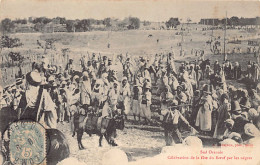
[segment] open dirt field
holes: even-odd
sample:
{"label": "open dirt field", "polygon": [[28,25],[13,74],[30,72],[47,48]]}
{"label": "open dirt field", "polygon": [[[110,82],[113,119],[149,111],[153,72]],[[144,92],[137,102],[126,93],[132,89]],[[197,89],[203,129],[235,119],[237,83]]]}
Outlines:
{"label": "open dirt field", "polygon": [[[23,44],[23,47],[8,49],[3,49],[0,54],[5,57],[10,51],[19,52],[26,57],[26,65],[22,67],[23,72],[27,72],[32,66],[28,65],[34,61],[40,61],[43,55],[50,59],[54,60],[50,62],[64,67],[67,61],[62,56],[62,49],[69,49],[68,54],[69,58],[73,58],[79,70],[79,59],[85,55],[95,53],[112,57],[112,58],[119,54],[127,54],[131,56],[138,56],[143,55],[151,57],[156,54],[174,52],[176,59],[183,59],[183,57],[179,57],[181,47],[176,45],[182,41],[182,36],[175,33],[181,32],[180,27],[176,30],[141,30],[119,31],[96,31],[77,33],[20,33],[12,34],[9,36],[19,38]],[[206,44],[206,41],[210,40],[212,35],[216,37],[220,36],[219,42],[223,43],[223,37],[224,33],[223,30],[213,30],[202,31],[202,28],[207,26],[197,25],[184,25],[185,31],[184,31],[182,47],[188,60],[191,60],[191,50],[204,50],[206,55],[211,55],[210,46]],[[254,33],[248,33],[248,32],[235,29],[236,30],[227,30],[227,39],[232,40],[235,38],[239,38],[243,42],[240,44],[226,44],[226,50],[230,50],[237,46],[241,47],[244,52],[247,48],[247,39],[251,38],[255,39],[260,37]],[[11,75],[3,78],[0,83],[4,86],[13,82],[14,82],[18,68],[13,67],[9,68],[1,68],[1,75]],[[230,56],[230,60],[235,59],[242,62],[243,68],[248,60],[256,60],[250,55],[243,56],[245,55],[237,56]],[[45,51],[37,42],[44,46],[46,39],[54,40],[53,49],[48,49]],[[222,57],[209,56],[212,62],[216,59],[222,59]],[[152,38],[147,36],[152,35]]]}
{"label": "open dirt field", "polygon": [[[27,57],[27,61],[31,62],[41,60],[40,57],[44,55],[44,49],[37,44],[37,40],[44,44],[46,39],[55,39],[55,50],[48,50],[45,56],[49,57],[53,54],[55,64],[61,65],[65,66],[65,60],[61,58],[61,49],[69,48],[69,57],[74,59],[75,63],[79,65],[79,60],[81,56],[94,52],[110,56],[127,53],[131,56],[136,56],[145,55],[150,56],[159,53],[166,53],[174,51],[176,60],[176,68],[181,61],[190,61],[198,58],[191,54],[191,49],[198,50],[205,50],[206,58],[210,59],[212,63],[217,59],[222,63],[223,55],[212,55],[210,48],[206,43],[211,37],[212,31],[201,31],[202,26],[197,26],[191,25],[189,34],[187,31],[183,37],[183,47],[186,57],[179,57],[179,52],[181,48],[176,44],[181,42],[181,35],[175,35],[181,30],[138,30],[114,32],[97,31],[93,32],[75,33],[63,33],[43,34],[37,33],[13,34],[10,36],[19,38],[24,45],[20,48],[12,49],[2,49],[2,55],[7,54],[11,51],[19,51]],[[142,126],[133,124],[128,122],[124,131],[118,131],[118,136],[116,139],[120,149],[124,150],[128,155],[128,158],[132,161],[145,157],[153,156],[161,152],[161,148],[165,145],[162,128],[157,126]],[[100,164],[102,159],[102,155],[111,148],[104,139],[103,142],[103,147],[98,147],[98,137],[94,135],[90,137],[86,134],[83,135],[83,145],[87,148],[83,150],[78,149],[76,137],[71,137],[70,128],[69,124],[65,122],[64,126],[59,124],[58,129],[64,133],[70,145],[71,151],[71,155],[88,164]],[[241,55],[232,55],[228,56],[229,61],[240,61],[244,70],[248,60],[256,61],[256,59],[252,54],[248,55],[243,54]],[[14,74],[18,71],[11,68],[2,68],[1,75],[9,75],[5,81],[1,80],[1,85],[6,85],[14,82]],[[259,37],[249,33],[238,30],[227,30],[228,38],[243,36],[242,39]],[[213,36],[221,36],[220,42],[223,42],[223,30],[215,30]],[[240,46],[246,51],[247,42],[245,39]],[[231,44],[227,44],[227,50],[239,45]],[[23,72],[30,69],[30,65],[24,65]],[[212,144],[204,143],[206,147]],[[152,34],[152,38],[147,36]],[[188,136],[184,132],[183,136]],[[108,43],[111,46],[108,48]]]}

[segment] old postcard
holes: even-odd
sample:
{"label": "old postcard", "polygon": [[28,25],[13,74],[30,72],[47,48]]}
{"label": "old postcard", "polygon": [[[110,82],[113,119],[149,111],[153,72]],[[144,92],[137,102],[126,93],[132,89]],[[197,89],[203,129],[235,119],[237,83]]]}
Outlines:
{"label": "old postcard", "polygon": [[174,164],[215,165],[245,164],[260,165],[260,50],[260,2],[256,1],[178,0],[49,0],[2,0],[0,4],[0,29],[1,33],[0,60],[0,117],[1,139],[0,164],[9,165],[15,164],[32,165],[36,164],[49,165],[170,165]]}

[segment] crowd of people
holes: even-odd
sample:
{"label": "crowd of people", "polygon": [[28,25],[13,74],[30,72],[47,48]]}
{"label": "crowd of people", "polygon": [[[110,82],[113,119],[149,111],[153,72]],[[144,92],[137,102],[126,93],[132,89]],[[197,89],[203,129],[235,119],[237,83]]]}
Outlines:
{"label": "crowd of people", "polygon": [[[150,105],[155,104],[152,98],[159,95],[159,107],[157,111],[162,117],[163,125],[165,129],[166,143],[169,146],[173,138],[174,142],[178,143],[182,141],[180,130],[188,129],[185,124],[192,128],[195,128],[203,134],[211,136],[218,139],[229,138],[234,139],[240,143],[252,137],[259,135],[260,122],[259,111],[260,97],[254,89],[237,89],[233,86],[226,84],[226,79],[239,79],[242,74],[241,67],[237,61],[233,67],[230,61],[221,64],[217,61],[211,66],[209,60],[198,60],[182,63],[178,69],[175,65],[174,54],[157,54],[153,57],[139,56],[141,57],[118,56],[115,60],[105,56],[97,56],[94,52],[91,57],[85,57],[80,60],[81,64],[81,70],[76,70],[73,59],[70,59],[68,63],[64,69],[58,66],[52,66],[44,62],[32,64],[32,71],[17,79],[15,83],[4,88],[1,87],[1,100],[0,104],[1,108],[8,107],[17,112],[18,119],[23,119],[37,121],[41,123],[47,128],[56,128],[58,121],[63,125],[65,121],[71,123],[71,131],[75,134],[74,121],[75,115],[86,115],[90,113],[101,117],[111,118],[121,113],[127,121],[131,113],[135,120],[143,124],[153,124],[154,120]],[[258,73],[247,72],[245,76],[258,81]],[[257,64],[250,62],[249,65],[255,68]],[[118,76],[121,71],[123,76]]]}

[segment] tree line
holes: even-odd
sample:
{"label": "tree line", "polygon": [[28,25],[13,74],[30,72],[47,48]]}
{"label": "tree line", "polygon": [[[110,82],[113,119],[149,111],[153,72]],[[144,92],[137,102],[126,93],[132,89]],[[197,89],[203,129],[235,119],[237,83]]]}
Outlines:
{"label": "tree line", "polygon": [[260,25],[260,17],[250,18],[242,18],[244,17],[238,18],[237,16],[233,16],[233,17],[221,19],[201,19],[199,23],[201,24],[208,25],[218,26],[219,25],[224,25],[226,24],[228,26],[239,26],[256,25]]}
{"label": "tree line", "polygon": [[[48,25],[52,27],[54,27],[60,25],[65,28],[67,32],[82,32],[89,31],[95,29],[99,27],[103,27],[103,30],[107,30],[112,28],[117,29],[139,29],[140,27],[141,22],[139,18],[135,17],[129,17],[122,20],[117,19],[113,18],[106,18],[102,20],[92,19],[83,19],[67,20],[66,18],[62,17],[51,18],[43,17],[38,17],[36,18],[22,19],[18,19],[12,20],[8,18],[3,19],[1,22],[1,31],[8,32],[13,32],[16,30],[15,29],[19,28],[19,25],[23,25],[27,24],[28,26],[32,27],[33,31],[40,32],[42,32],[44,28]],[[148,21],[144,21],[143,24],[145,26],[149,25],[151,23]]]}
{"label": "tree line", "polygon": [[[5,19],[1,21],[1,31],[9,33],[11,32],[15,32],[16,29],[19,29],[19,25],[28,25],[28,27],[32,28],[33,31],[38,32],[43,32],[46,26],[53,27],[60,25],[66,29],[66,32],[82,32],[94,30],[124,30],[139,29],[142,25],[143,27],[152,25],[151,24],[151,22],[146,20],[142,21],[140,21],[140,19],[136,17],[128,17],[122,20],[121,20],[114,18],[106,18],[102,20],[92,19],[91,18],[87,19],[77,19],[73,20],[67,19],[63,17],[50,18],[44,17],[39,17],[35,18],[23,19],[18,19],[12,20],[8,18]],[[176,28],[176,26],[180,25],[180,22],[178,18],[174,18],[172,17],[167,21],[165,23],[166,27],[169,28]]]}

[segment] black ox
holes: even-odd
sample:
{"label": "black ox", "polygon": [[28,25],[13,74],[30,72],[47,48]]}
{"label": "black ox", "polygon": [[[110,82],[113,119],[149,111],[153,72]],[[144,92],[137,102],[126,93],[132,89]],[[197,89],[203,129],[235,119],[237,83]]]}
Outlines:
{"label": "black ox", "polygon": [[109,144],[113,146],[117,146],[117,145],[114,140],[116,136],[116,129],[124,130],[124,121],[123,116],[116,116],[112,118],[104,118],[96,116],[92,114],[88,114],[87,116],[81,115],[79,115],[75,116],[74,124],[75,126],[75,130],[77,134],[78,147],[81,150],[85,148],[82,143],[82,137],[84,132],[86,132],[90,137],[93,133],[99,136],[99,144],[100,148],[102,146],[102,142],[103,136],[105,137],[108,143]]}

